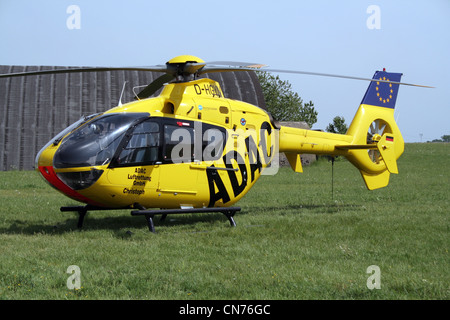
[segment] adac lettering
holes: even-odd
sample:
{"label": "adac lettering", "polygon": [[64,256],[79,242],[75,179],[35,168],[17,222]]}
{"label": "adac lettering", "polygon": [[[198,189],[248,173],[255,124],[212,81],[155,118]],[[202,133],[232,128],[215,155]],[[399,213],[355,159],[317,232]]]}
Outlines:
{"label": "adac lettering", "polygon": [[245,140],[245,143],[247,151],[249,158],[251,177],[251,181],[252,183],[255,179],[255,173],[257,170],[260,175],[262,166],[260,155],[256,144],[252,136],[248,136]]}
{"label": "adac lettering", "polygon": [[[236,171],[232,170],[227,170],[228,175],[231,183],[234,195],[236,198],[244,190],[247,185],[247,167],[241,155],[236,151],[229,151],[225,157],[227,159],[231,159],[235,160],[238,164],[239,168],[239,172],[241,173],[241,185],[238,182]],[[233,169],[233,164],[229,162],[225,164],[228,169]]]}
{"label": "adac lettering", "polygon": [[274,145],[270,144],[270,152],[267,152],[267,142],[265,138],[265,134],[264,131],[267,131],[268,139],[270,142],[271,140],[272,128],[270,124],[267,122],[263,122],[261,126],[261,128],[260,133],[261,131],[260,143],[263,154],[264,160],[266,164],[270,162],[270,160],[273,156],[273,146]]}
{"label": "adac lettering", "polygon": [[[210,198],[209,207],[213,206],[218,200],[222,200],[223,203],[227,203],[231,200],[222,178],[213,165],[207,172],[208,184],[209,184]],[[241,175],[241,183],[239,184],[237,176],[236,171],[232,170],[227,170],[228,175],[233,191],[234,197],[236,197],[245,190],[245,188],[247,185],[247,168],[242,157],[238,152],[234,151],[229,151],[223,158],[224,163],[228,159],[234,159],[238,163],[239,171]],[[232,163],[226,163],[226,169],[233,169]],[[215,191],[215,187],[217,187],[217,192]]]}
{"label": "adac lettering", "polygon": [[[262,157],[265,159],[265,165],[269,164],[273,153],[273,146],[270,147],[270,152],[267,152],[267,143],[266,136],[263,132],[267,130],[267,136],[269,139],[272,129],[269,123],[264,122],[261,127],[260,143],[262,154],[261,158],[260,150],[257,146],[251,134],[245,140],[245,153],[248,158],[247,162],[240,153],[235,150],[229,151],[222,159],[227,169],[227,175],[220,175],[214,164],[208,171],[206,169],[210,195],[209,207],[214,206],[217,201],[222,200],[222,204],[231,201],[230,195],[222,179],[228,177],[234,197],[238,196],[244,191],[248,184],[248,172],[250,169],[250,183],[253,183],[260,174],[263,165],[261,161]],[[234,167],[232,162],[236,162],[238,166],[238,170]],[[240,179],[237,178],[240,173]],[[248,163],[248,169],[246,163]]]}
{"label": "adac lettering", "polygon": [[[124,188],[123,190],[123,194],[134,195],[140,196],[144,194],[145,194],[145,190],[140,188],[141,187],[144,188],[147,183],[151,181],[151,176],[146,174],[146,168],[135,168],[134,173],[130,174],[130,173],[127,174],[127,178],[128,180],[132,180],[132,186],[129,188]],[[139,188],[140,189],[133,189],[133,187]]]}
{"label": "adac lettering", "polygon": [[[215,202],[216,202],[221,199],[223,203],[229,202],[230,198],[227,191],[225,186],[219,174],[216,170],[210,169],[212,170],[206,170],[209,187],[210,197],[210,201],[208,206],[210,207],[214,206]],[[218,190],[216,193],[215,188],[216,186]]]}

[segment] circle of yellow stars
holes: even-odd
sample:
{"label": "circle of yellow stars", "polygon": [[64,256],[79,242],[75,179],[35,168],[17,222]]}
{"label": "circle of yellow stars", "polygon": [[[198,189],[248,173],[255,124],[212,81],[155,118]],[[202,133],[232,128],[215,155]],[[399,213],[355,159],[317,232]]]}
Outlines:
{"label": "circle of yellow stars", "polygon": [[[380,102],[387,103],[385,102],[389,103],[390,99],[392,99],[393,89],[392,90],[392,85],[393,84],[389,83],[389,87],[390,91],[389,96],[390,97],[386,98],[381,97],[379,90],[379,87],[380,83],[381,82],[377,81],[376,92],[377,90],[377,97],[378,97]],[[380,77],[379,80],[390,81],[388,78],[384,77]]]}

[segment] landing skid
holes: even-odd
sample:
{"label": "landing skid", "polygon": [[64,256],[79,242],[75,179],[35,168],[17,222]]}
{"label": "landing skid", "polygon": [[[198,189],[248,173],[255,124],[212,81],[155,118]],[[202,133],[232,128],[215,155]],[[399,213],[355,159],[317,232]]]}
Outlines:
{"label": "landing skid", "polygon": [[233,217],[236,212],[242,209],[239,207],[225,207],[201,208],[179,209],[170,209],[152,210],[148,210],[142,207],[141,206],[140,210],[132,211],[131,215],[135,216],[142,215],[144,216],[147,222],[150,231],[155,232],[153,220],[154,216],[159,214],[162,215],[161,221],[165,220],[166,216],[169,214],[178,214],[199,213],[216,212],[220,212],[225,215],[228,219],[232,227],[237,226],[233,218]]}
{"label": "landing skid", "polygon": [[[139,210],[130,211],[132,216],[144,216],[148,225],[149,230],[155,234],[155,229],[153,219],[155,215],[161,215],[160,221],[164,221],[168,214],[179,214],[198,213],[219,212],[225,215],[229,221],[231,226],[235,228],[236,224],[233,217],[236,212],[242,209],[239,207],[223,207],[201,208],[177,209],[170,209],[150,210],[136,203],[133,207],[139,209]],[[60,208],[60,212],[78,212],[79,216],[77,226],[80,230],[83,227],[84,219],[88,211],[96,211],[115,210],[132,209],[130,208],[108,208],[98,207],[90,205],[84,206],[69,206]]]}

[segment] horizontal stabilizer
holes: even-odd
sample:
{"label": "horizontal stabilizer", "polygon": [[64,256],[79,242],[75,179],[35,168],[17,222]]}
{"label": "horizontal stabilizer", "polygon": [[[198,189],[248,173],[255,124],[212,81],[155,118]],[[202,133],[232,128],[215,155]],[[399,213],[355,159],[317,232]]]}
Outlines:
{"label": "horizontal stabilizer", "polygon": [[365,145],[338,145],[334,147],[337,149],[345,150],[358,149],[377,149],[377,145],[375,144],[367,144]]}

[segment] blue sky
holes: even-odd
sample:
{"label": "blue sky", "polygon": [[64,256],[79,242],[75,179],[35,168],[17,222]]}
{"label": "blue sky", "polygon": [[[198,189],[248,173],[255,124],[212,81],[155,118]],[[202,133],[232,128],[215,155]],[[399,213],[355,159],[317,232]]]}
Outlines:
{"label": "blue sky", "polygon": [[[11,65],[112,66],[140,66],[161,64],[178,55],[189,54],[197,56],[206,61],[225,60],[258,62],[277,69],[288,69],[366,77],[371,77],[375,71],[384,68],[388,71],[404,73],[403,82],[429,85],[437,88],[429,89],[401,86],[397,100],[396,117],[405,142],[415,142],[435,139],[450,133],[450,34],[450,0],[411,0],[283,1],[264,0],[256,1],[178,1],[129,0],[125,1],[73,0],[0,0],[0,64]],[[367,82],[353,80],[285,74],[280,74],[281,78],[289,81],[305,102],[312,100],[318,113],[318,121],[313,128],[324,129],[334,116],[343,116],[349,125],[368,86]],[[80,8],[80,29],[69,29],[66,23],[72,14],[66,11],[71,4]],[[379,29],[368,29],[367,20],[372,21],[374,11],[366,11],[371,4],[379,7]]]}

